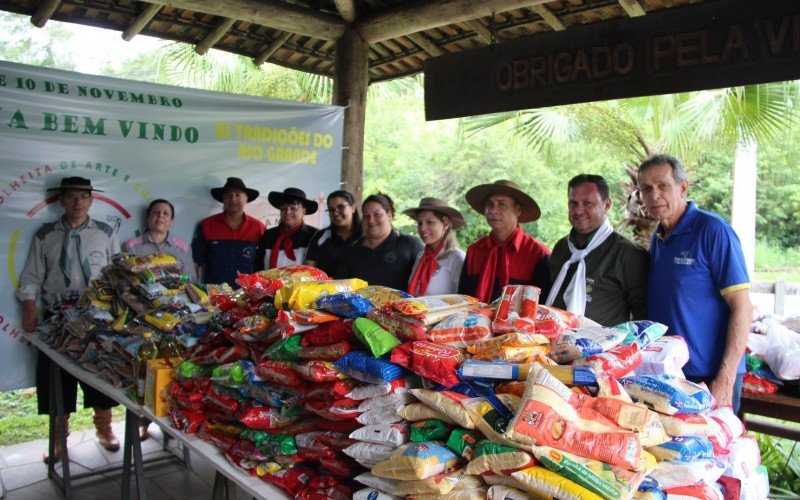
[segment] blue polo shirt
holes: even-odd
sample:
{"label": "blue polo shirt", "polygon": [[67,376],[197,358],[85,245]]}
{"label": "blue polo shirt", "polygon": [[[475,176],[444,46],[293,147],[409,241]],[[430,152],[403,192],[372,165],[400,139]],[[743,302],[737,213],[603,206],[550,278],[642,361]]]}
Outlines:
{"label": "blue polo shirt", "polygon": [[[670,235],[664,239],[664,230],[660,223],[651,239],[647,301],[649,319],[669,326],[668,333],[683,336],[689,346],[690,360],[683,369],[686,377],[713,377],[718,373],[726,343],[730,309],[723,297],[725,294],[751,287],[740,242],[732,227],[718,215],[699,209],[690,201],[685,212]],[[744,373],[744,357],[736,370],[738,374]]]}

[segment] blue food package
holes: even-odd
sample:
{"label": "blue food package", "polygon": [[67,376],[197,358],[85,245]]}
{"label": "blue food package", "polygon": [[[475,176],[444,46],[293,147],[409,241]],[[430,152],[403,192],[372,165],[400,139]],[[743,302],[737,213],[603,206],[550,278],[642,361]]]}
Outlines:
{"label": "blue food package", "polygon": [[660,323],[647,320],[637,320],[619,324],[613,328],[625,331],[627,334],[625,338],[622,342],[624,344],[629,344],[634,342],[638,343],[639,347],[643,349],[652,342],[666,334],[668,327]]}
{"label": "blue food package", "polygon": [[346,354],[333,363],[334,368],[343,374],[370,384],[379,384],[389,382],[403,375],[404,371],[401,366],[384,359],[376,358],[362,351],[351,351]]}
{"label": "blue food package", "polygon": [[680,436],[671,438],[671,440],[656,446],[648,447],[647,451],[653,455],[658,461],[669,460],[674,460],[686,462],[691,462],[696,460],[713,459],[714,457],[712,442],[706,437],[700,436]]}
{"label": "blue food package", "polygon": [[355,292],[344,292],[319,297],[316,302],[317,308],[330,312],[344,318],[352,319],[365,316],[367,312],[374,307],[370,300]]}
{"label": "blue food package", "polygon": [[667,415],[684,414],[695,414],[711,410],[712,396],[706,387],[673,375],[660,374],[658,375],[640,375],[622,378],[620,382],[627,390],[631,397],[656,411]]}

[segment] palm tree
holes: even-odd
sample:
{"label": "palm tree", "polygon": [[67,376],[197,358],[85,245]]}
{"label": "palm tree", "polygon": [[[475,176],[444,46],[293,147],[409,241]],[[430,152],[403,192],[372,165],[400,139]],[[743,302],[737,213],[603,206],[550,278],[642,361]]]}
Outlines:
{"label": "palm tree", "polygon": [[[757,144],[774,140],[789,121],[797,118],[796,106],[800,85],[794,81],[677,94],[654,96],[503,113],[468,118],[462,121],[462,128],[469,134],[504,123],[511,123],[512,135],[533,151],[549,156],[551,149],[577,141],[602,141],[626,153],[625,168],[631,181],[628,186],[627,223],[632,226],[635,239],[646,246],[655,223],[645,215],[636,190],[636,168],[641,161],[655,152],[670,152],[687,160],[695,158],[711,144],[748,153],[753,160]],[[749,212],[755,213],[755,165],[746,167],[740,161],[734,164],[735,182],[751,188],[752,207]],[[735,195],[733,219],[736,224],[739,207],[746,206],[741,195]],[[745,172],[753,177],[743,183]],[[754,222],[748,231],[754,234]]]}

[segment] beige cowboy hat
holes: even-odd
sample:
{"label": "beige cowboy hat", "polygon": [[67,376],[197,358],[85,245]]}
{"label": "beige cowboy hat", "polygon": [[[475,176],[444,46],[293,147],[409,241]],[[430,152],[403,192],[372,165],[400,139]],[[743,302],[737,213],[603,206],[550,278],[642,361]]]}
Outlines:
{"label": "beige cowboy hat", "polygon": [[453,229],[457,230],[465,226],[465,219],[459,210],[448,205],[446,201],[432,197],[425,197],[420,200],[418,207],[407,209],[402,212],[415,220],[419,212],[424,211],[431,211],[440,213],[445,215],[450,219]]}
{"label": "beige cowboy hat", "polygon": [[474,187],[467,191],[465,197],[468,204],[476,211],[483,214],[485,209],[485,202],[486,198],[492,195],[503,195],[513,198],[520,206],[522,211],[518,219],[519,223],[532,222],[538,220],[541,214],[540,208],[534,199],[521,190],[517,184],[508,180],[498,180],[490,184],[482,184]]}

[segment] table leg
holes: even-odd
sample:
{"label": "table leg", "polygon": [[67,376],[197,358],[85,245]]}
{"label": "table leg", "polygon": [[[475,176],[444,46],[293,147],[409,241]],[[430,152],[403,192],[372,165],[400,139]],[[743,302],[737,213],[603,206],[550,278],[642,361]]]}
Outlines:
{"label": "table leg", "polygon": [[218,470],[215,475],[212,497],[213,500],[221,500],[223,499],[228,500],[229,496],[229,485],[228,478],[222,474]]}
{"label": "table leg", "polygon": [[126,409],[126,420],[124,434],[124,440],[123,444],[124,448],[123,452],[122,477],[122,500],[130,500],[130,485],[132,444],[132,440],[130,431],[130,427],[128,424],[128,412]]}
{"label": "table leg", "polygon": [[143,462],[139,432],[140,419],[137,415],[129,410],[126,410],[126,428],[132,437],[131,441],[132,445],[134,464],[136,475],[138,498],[141,500],[146,500],[146,492],[145,479],[143,467]]}
{"label": "table leg", "polygon": [[[56,414],[54,419],[52,415],[54,407],[50,406],[51,424],[51,437],[49,449],[51,459],[55,450],[52,436],[53,430],[53,420],[55,420],[55,425],[59,426],[60,434],[62,472],[60,480],[62,492],[66,498],[71,498],[72,492],[67,443],[67,434],[62,387],[62,372],[60,366],[52,360],[50,362],[50,379],[51,405],[55,402]],[[48,470],[55,476],[58,477],[55,472],[54,463],[52,460]]]}

